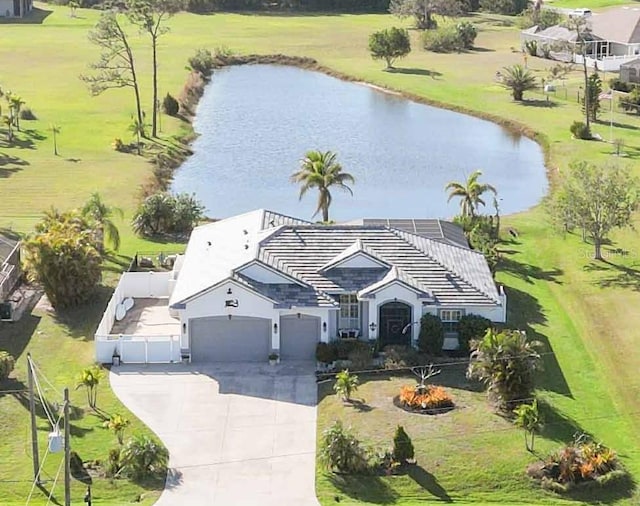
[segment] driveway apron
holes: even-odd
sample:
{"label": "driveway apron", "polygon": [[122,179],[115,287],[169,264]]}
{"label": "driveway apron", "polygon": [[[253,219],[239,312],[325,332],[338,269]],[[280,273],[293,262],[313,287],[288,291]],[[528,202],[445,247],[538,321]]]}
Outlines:
{"label": "driveway apron", "polygon": [[182,365],[126,365],[112,368],[110,378],[112,389],[125,405],[156,433],[170,451],[170,468],[166,487],[156,506],[319,506],[315,494],[315,459],[317,391],[312,364],[300,362],[275,365],[245,363]]}

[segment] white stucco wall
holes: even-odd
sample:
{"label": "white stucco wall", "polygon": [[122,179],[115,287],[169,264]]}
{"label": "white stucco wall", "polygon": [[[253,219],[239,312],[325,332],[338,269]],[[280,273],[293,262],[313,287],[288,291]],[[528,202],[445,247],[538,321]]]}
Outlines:
{"label": "white stucco wall", "polygon": [[[379,307],[388,302],[396,301],[406,303],[412,307],[412,322],[419,321],[422,311],[422,299],[419,299],[416,293],[400,284],[394,283],[375,293],[375,298],[369,299],[368,310],[368,323],[375,322],[378,326],[375,332],[369,331],[369,339],[374,339],[378,337],[379,327]],[[415,339],[416,332],[412,327],[411,331],[412,339]]]}
{"label": "white stucco wall", "polygon": [[0,17],[13,17],[13,0],[0,0]]}

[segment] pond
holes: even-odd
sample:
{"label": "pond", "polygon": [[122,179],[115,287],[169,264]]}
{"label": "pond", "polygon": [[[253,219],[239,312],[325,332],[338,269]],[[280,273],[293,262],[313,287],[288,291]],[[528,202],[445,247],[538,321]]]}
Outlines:
{"label": "pond", "polygon": [[[547,190],[543,152],[535,142],[490,122],[466,115],[420,104],[361,84],[345,82],[320,73],[291,67],[264,65],[247,65],[226,68],[216,72],[197,108],[194,127],[199,136],[193,144],[194,154],[176,171],[172,191],[194,193],[205,204],[209,216],[223,218],[262,207],[309,220],[315,211],[317,192],[311,191],[299,202],[298,189],[289,179],[307,150],[335,151],[344,170],[354,175],[353,197],[336,189],[332,193],[331,219],[340,221],[362,217],[377,218],[450,218],[458,212],[458,202],[448,202],[444,187],[449,180],[463,181],[475,168],[483,171],[482,181],[491,183],[498,189],[501,214],[524,210],[538,203]],[[488,198],[487,211],[493,212],[492,202]],[[425,77],[424,86],[429,87],[430,78]]]}

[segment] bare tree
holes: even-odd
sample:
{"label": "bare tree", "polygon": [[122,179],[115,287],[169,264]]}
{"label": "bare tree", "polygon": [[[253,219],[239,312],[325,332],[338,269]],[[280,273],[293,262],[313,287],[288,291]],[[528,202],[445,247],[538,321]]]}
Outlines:
{"label": "bare tree", "polygon": [[152,54],[153,85],[152,132],[153,137],[157,137],[157,114],[159,102],[158,99],[158,68],[157,53],[158,41],[161,36],[169,32],[169,28],[163,24],[167,19],[180,10],[183,3],[179,0],[128,0],[127,5],[129,20],[138,27],[142,33],[148,34],[151,38]]}
{"label": "bare tree", "polygon": [[106,11],[101,16],[94,29],[89,32],[89,40],[103,50],[97,63],[89,65],[96,72],[89,76],[81,76],[82,80],[88,83],[92,95],[98,95],[109,89],[125,88],[129,87],[133,89],[135,98],[138,123],[143,126],[143,119],[139,89],[134,58],[127,36],[119,21],[119,14],[115,11]]}

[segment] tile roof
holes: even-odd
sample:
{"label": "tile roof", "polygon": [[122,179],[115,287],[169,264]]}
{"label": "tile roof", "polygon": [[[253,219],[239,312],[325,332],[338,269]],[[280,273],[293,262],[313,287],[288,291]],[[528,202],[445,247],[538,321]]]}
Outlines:
{"label": "tile roof", "polygon": [[[335,307],[338,293],[361,293],[366,295],[395,280],[412,288],[423,297],[433,298],[441,305],[500,305],[501,299],[484,257],[479,253],[446,240],[429,238],[406,230],[378,225],[327,225],[314,224],[268,211],[259,210],[196,228],[192,234],[170,303],[183,302],[226,279],[235,279],[276,302],[278,307],[302,306]],[[265,284],[238,273],[238,269],[255,259],[297,281],[301,284]],[[358,253],[363,253],[391,268],[340,268],[340,260]]]}
{"label": "tile roof", "polygon": [[623,43],[640,43],[640,8],[636,7],[620,7],[593,14],[589,19],[589,23],[593,33],[597,38]]}
{"label": "tile roof", "polygon": [[377,219],[365,218],[344,223],[348,225],[373,226],[383,226],[389,228],[393,228],[419,235],[432,239],[440,239],[446,242],[469,248],[468,242],[461,227],[454,223],[448,221],[437,219]]}

